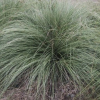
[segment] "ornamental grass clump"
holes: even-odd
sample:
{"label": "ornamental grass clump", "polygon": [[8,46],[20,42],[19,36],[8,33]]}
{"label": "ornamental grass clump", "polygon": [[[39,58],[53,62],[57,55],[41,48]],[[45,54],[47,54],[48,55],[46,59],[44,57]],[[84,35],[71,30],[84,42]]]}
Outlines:
{"label": "ornamental grass clump", "polygon": [[55,98],[55,93],[59,83],[62,84],[72,83],[74,87],[78,88],[79,94],[75,96],[81,95],[87,88],[94,86],[99,83],[96,78],[98,78],[99,74],[100,74],[98,66],[100,65],[100,38],[99,29],[92,26],[93,21],[90,16],[91,15],[90,11],[88,7],[80,6],[80,4],[75,5],[70,2],[52,1],[48,1],[40,1],[34,6],[30,8],[28,4],[25,8],[24,11],[20,10],[18,12],[12,19],[6,22],[6,26],[0,30],[0,90],[2,90],[1,94],[5,92],[8,88],[13,87],[18,87],[22,84],[26,82],[27,86],[26,88],[29,90],[36,84],[36,99],[46,100],[46,94],[48,93],[52,100]]}

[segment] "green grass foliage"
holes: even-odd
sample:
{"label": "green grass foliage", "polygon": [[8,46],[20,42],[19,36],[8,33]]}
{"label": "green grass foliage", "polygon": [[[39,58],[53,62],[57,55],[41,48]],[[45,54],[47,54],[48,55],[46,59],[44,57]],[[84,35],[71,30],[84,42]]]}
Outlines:
{"label": "green grass foliage", "polygon": [[[57,87],[57,84],[60,82],[64,84],[71,82],[79,88],[80,93],[86,92],[87,87],[95,87],[95,92],[97,96],[95,97],[99,98],[99,85],[100,81],[99,77],[100,71],[100,29],[100,18],[98,11],[91,6],[90,8],[85,4],[75,4],[71,2],[55,1],[46,0],[37,2],[35,3],[31,1],[27,4],[24,0],[24,2],[12,0],[4,0],[0,5],[0,89],[2,93],[6,91],[9,87],[15,86],[20,83],[20,79],[23,83],[27,78],[27,89],[32,88],[33,84],[37,83],[37,92],[38,97],[42,92],[43,96],[42,99],[45,99],[45,96],[47,88],[51,88],[51,94],[54,98],[54,92]],[[48,87],[48,84],[51,84],[51,87]]]}

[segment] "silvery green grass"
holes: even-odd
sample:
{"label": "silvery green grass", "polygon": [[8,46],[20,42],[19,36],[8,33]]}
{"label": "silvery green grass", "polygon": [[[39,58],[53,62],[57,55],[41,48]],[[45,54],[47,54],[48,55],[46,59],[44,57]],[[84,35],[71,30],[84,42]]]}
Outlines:
{"label": "silvery green grass", "polygon": [[[29,91],[35,83],[37,87],[35,99],[37,100],[41,98],[41,100],[46,100],[47,89],[50,88],[50,95],[54,100],[55,96],[54,93],[58,83],[65,84],[72,82],[74,86],[78,88],[79,93],[75,97],[79,97],[84,94],[85,96],[88,94],[84,93],[90,88],[93,88],[94,93],[95,93],[95,100],[99,100],[100,98],[100,70],[100,17],[99,13],[100,9],[96,4],[86,3],[85,4],[81,3],[73,3],[69,1],[51,0],[46,0],[33,2],[32,0],[28,0],[27,2],[23,0],[1,0],[0,3],[0,91],[1,96],[5,91],[11,87],[16,87],[17,84],[25,83],[27,79],[27,85],[26,87]],[[92,100],[92,94],[90,94],[88,99]],[[80,97],[79,100],[83,100]]]}

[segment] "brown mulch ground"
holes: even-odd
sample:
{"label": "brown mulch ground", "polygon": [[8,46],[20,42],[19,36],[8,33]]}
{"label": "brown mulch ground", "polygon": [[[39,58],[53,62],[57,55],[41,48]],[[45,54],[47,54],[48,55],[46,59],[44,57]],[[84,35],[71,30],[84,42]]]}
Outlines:
{"label": "brown mulch ground", "polygon": [[[1,100],[34,100],[35,95],[35,91],[36,91],[34,87],[32,91],[31,89],[31,92],[29,92],[24,88],[26,87],[22,87],[20,88],[14,88],[10,90],[6,91],[6,94],[5,92],[2,98],[3,99],[0,99]],[[54,94],[55,98],[56,99],[52,99],[52,96],[46,95],[46,100],[76,100],[74,98],[76,94],[78,91],[79,90],[70,83],[69,85],[69,83],[65,85],[60,85],[59,88],[56,89]],[[48,93],[46,94],[49,94],[49,90]],[[43,100],[41,99],[40,99],[38,100]]]}
{"label": "brown mulch ground", "polygon": [[[49,88],[47,89],[45,95],[46,93],[46,98],[45,96],[46,100],[96,100],[98,99],[95,99],[94,88],[91,88],[91,89],[87,87],[86,89],[89,90],[84,93],[80,95],[79,94],[79,87],[74,85],[72,82],[65,84],[61,84],[61,82],[59,82],[56,89],[55,89],[54,93],[54,97],[53,99],[50,91],[51,91],[50,85],[48,85]],[[6,91],[0,100],[35,100],[36,90],[36,85],[34,85],[33,88],[32,87],[30,91],[27,91],[26,86],[23,86],[19,88],[14,88],[13,86],[13,88]],[[41,94],[39,99],[37,100],[44,100],[42,99],[43,95],[40,91]],[[89,95],[90,96],[91,94],[92,98],[93,99],[90,99]]]}

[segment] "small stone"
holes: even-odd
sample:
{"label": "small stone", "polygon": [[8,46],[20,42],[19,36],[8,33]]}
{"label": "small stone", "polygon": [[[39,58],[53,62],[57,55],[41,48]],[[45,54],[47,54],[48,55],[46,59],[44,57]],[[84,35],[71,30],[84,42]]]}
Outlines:
{"label": "small stone", "polygon": [[75,95],[73,94],[71,94],[71,98],[74,98]]}

